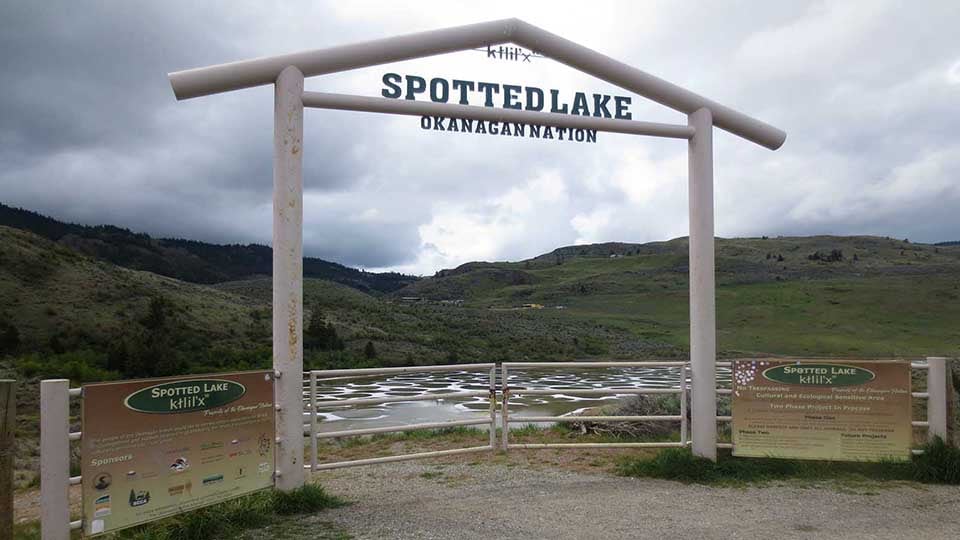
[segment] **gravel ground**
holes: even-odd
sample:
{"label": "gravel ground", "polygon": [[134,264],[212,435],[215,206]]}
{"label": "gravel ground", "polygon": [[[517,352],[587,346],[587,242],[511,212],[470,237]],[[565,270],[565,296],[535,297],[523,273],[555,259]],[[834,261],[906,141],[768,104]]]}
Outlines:
{"label": "gravel ground", "polygon": [[948,486],[829,483],[810,485],[789,484],[744,488],[717,488],[663,481],[516,466],[466,463],[436,464],[411,462],[380,465],[319,473],[316,478],[331,493],[352,501],[351,505],[301,519],[298,526],[309,530],[310,522],[330,524],[356,538],[436,539],[563,538],[695,538],[699,540],[738,538],[830,538],[898,539],[905,538],[956,538],[960,529],[960,488]]}

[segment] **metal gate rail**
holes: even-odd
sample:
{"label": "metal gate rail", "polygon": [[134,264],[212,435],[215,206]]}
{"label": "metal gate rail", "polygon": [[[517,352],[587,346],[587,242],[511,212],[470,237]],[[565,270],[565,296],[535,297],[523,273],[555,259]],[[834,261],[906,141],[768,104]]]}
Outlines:
{"label": "metal gate rail", "polygon": [[[304,417],[310,419],[304,426],[304,433],[310,436],[310,463],[303,466],[307,469],[313,471],[435,457],[483,451],[496,451],[496,365],[492,363],[472,364],[361,369],[315,370],[309,372],[304,393],[306,411]],[[489,443],[483,446],[462,448],[328,463],[318,463],[318,439],[358,436],[371,434],[412,431],[422,429],[440,429],[459,426],[481,425],[489,423]],[[318,410],[351,406],[364,406],[415,401],[429,401],[487,395],[489,403],[489,419],[480,418],[454,421],[423,423],[318,433],[317,428]],[[317,401],[317,383],[319,379],[352,378],[390,374],[473,371],[489,369],[489,389],[485,391],[478,390],[433,394],[376,398],[364,398]]]}
{"label": "metal gate rail", "polygon": [[[684,361],[674,362],[504,362],[501,367],[501,389],[502,399],[501,414],[502,434],[501,438],[503,451],[507,451],[511,448],[534,449],[557,448],[660,448],[683,447],[687,445],[687,371],[689,363]],[[517,422],[530,423],[591,421],[600,422],[647,421],[659,421],[680,422],[680,441],[604,443],[590,443],[510,444],[509,439],[509,400],[511,395],[554,395],[556,394],[579,396],[673,394],[680,394],[680,415],[609,416],[537,416],[523,417]],[[651,367],[675,367],[680,369],[679,378],[679,388],[612,388],[590,389],[550,389],[514,388],[509,386],[509,369],[560,369],[572,367],[595,368]]]}

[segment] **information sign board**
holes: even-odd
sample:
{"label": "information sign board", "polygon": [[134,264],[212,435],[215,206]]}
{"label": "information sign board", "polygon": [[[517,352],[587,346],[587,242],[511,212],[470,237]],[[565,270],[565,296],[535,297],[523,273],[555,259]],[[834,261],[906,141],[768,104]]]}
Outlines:
{"label": "information sign board", "polygon": [[272,372],[266,371],[249,372],[88,384],[83,387],[81,464],[84,534],[98,535],[219,502],[273,485],[275,416]]}
{"label": "information sign board", "polygon": [[900,361],[868,362],[818,360],[814,361],[740,360],[734,362],[732,406],[733,455],[738,456],[857,461],[906,460],[910,458],[912,437],[910,363]]}

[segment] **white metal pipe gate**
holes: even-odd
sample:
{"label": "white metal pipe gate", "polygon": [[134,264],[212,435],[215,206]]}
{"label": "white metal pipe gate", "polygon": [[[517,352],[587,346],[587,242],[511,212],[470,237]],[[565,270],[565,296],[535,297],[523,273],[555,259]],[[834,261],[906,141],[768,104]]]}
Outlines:
{"label": "white metal pipe gate", "polygon": [[[682,447],[692,444],[688,437],[686,383],[687,362],[563,362],[557,363],[504,363],[502,367],[500,395],[497,399],[496,367],[493,363],[369,369],[323,370],[307,372],[299,394],[306,403],[305,423],[301,422],[300,441],[305,434],[311,439],[309,463],[300,469],[317,471],[337,468],[496,450],[496,405],[499,400],[502,422],[502,449],[658,447]],[[574,395],[680,394],[680,415],[638,416],[579,416],[555,417],[543,416],[521,417],[514,423],[585,421],[671,421],[680,423],[680,440],[668,442],[618,443],[519,444],[509,444],[509,397],[516,394],[545,395],[559,393]],[[67,379],[41,381],[41,530],[43,540],[69,540],[70,530],[81,529],[82,520],[70,520],[69,487],[83,482],[82,476],[70,476],[70,443],[82,439],[82,431],[70,432],[70,398],[82,398],[81,388],[70,388]],[[413,430],[489,424],[489,444],[482,446],[331,463],[319,463],[317,440],[321,439]],[[484,396],[490,400],[490,417],[457,421],[426,423],[321,433],[317,431],[317,411],[328,407],[361,406],[408,401],[424,401]],[[471,371],[489,371],[489,388],[485,392],[480,390],[413,396],[317,401],[317,381],[332,377],[359,377],[401,373]],[[650,388],[599,388],[588,390],[555,390],[516,388],[509,385],[509,369],[560,369],[564,367],[677,367],[680,375],[678,389]],[[911,362],[912,369],[927,371],[927,389],[923,392],[912,392],[912,398],[927,400],[927,420],[912,420],[913,427],[927,428],[929,440],[947,437],[948,396],[946,392],[946,357],[928,357],[925,362]],[[717,389],[717,395],[730,396],[731,388]],[[731,422],[731,416],[717,416],[717,422]],[[732,448],[731,443],[716,443],[715,448]],[[732,367],[732,362],[717,362],[718,367]],[[923,450],[914,449],[915,455]]]}
{"label": "white metal pipe gate", "polygon": [[[502,448],[505,452],[512,448],[536,449],[551,448],[658,448],[683,447],[687,445],[687,374],[688,362],[678,361],[674,362],[525,362],[502,363],[501,371],[501,386]],[[617,416],[529,416],[521,417],[516,421],[522,424],[584,421],[607,422],[640,421],[658,421],[677,422],[680,426],[680,440],[673,442],[576,443],[522,444],[509,444],[509,400],[512,395],[555,395],[558,394],[577,396],[651,395],[656,394],[679,395],[679,415]],[[511,386],[509,382],[509,369],[561,369],[574,367],[586,368],[637,367],[665,367],[678,368],[678,388],[630,388],[558,389],[526,388]]]}
{"label": "white metal pipe gate", "polygon": [[[304,466],[308,470],[314,471],[389,462],[419,459],[449,455],[496,450],[496,365],[492,363],[361,369],[318,370],[308,372],[307,386],[305,392],[307,413],[303,414],[310,419],[303,427],[310,440],[310,463]],[[384,433],[413,431],[423,429],[438,429],[460,426],[489,425],[489,445],[482,446],[330,463],[318,463],[318,439],[324,439]],[[318,410],[324,408],[340,408],[350,406],[365,406],[416,401],[431,401],[487,396],[489,403],[489,418],[441,422],[422,423],[321,433],[317,431]],[[403,396],[317,401],[317,381],[321,379],[432,372],[459,372],[476,370],[489,371],[489,387],[487,391],[476,390],[414,396]]]}

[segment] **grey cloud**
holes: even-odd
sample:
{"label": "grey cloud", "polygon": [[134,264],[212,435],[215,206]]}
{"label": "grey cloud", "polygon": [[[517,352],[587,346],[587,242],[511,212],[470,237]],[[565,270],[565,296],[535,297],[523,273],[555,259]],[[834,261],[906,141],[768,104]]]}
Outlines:
{"label": "grey cloud", "polygon": [[[787,144],[773,153],[722,133],[716,137],[717,231],[720,235],[869,233],[932,241],[960,238],[960,223],[951,216],[960,194],[942,179],[960,175],[960,146],[956,138],[960,84],[947,74],[960,58],[953,36],[960,19],[957,2],[843,4],[831,3],[687,4],[647,2],[617,4],[615,19],[583,21],[542,6],[488,3],[451,11],[423,3],[417,10],[317,2],[271,5],[185,2],[7,3],[0,6],[0,44],[4,91],[0,93],[0,199],[66,219],[119,225],[156,234],[223,242],[270,242],[272,89],[260,88],[176,103],[165,76],[168,71],[506,16],[518,16],[788,130]],[[305,111],[305,253],[370,268],[397,267],[425,273],[472,258],[521,259],[576,241],[648,241],[686,234],[685,143],[602,134],[597,145],[573,145],[420,131],[417,119],[325,111]],[[513,81],[525,75],[518,68],[463,56],[418,61],[412,72]],[[353,75],[309,80],[308,88],[376,94],[380,67]],[[639,98],[634,102],[634,118],[683,123],[683,116]],[[593,90],[604,86],[557,66],[560,88]],[[535,179],[552,173],[562,179],[564,197],[539,193]]]}

